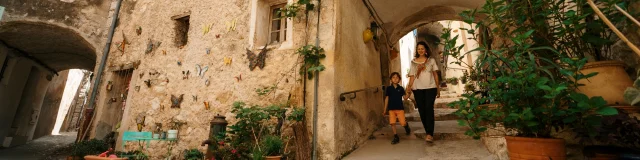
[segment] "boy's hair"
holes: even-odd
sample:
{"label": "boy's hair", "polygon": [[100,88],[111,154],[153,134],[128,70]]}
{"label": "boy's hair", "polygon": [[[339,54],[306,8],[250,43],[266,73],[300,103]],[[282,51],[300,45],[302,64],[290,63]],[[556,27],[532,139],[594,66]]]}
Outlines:
{"label": "boy's hair", "polygon": [[395,75],[397,75],[400,80],[401,78],[401,77],[399,73],[397,72],[393,72],[392,74],[391,72],[390,79]]}

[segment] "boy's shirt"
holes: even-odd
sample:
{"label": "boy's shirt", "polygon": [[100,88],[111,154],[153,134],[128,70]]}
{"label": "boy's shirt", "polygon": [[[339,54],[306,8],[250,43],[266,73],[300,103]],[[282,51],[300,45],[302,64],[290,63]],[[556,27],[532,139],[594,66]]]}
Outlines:
{"label": "boy's shirt", "polygon": [[402,99],[405,94],[405,91],[403,87],[399,85],[396,87],[395,88],[392,84],[390,87],[389,85],[385,91],[385,96],[388,96],[388,110],[404,110],[403,103]]}

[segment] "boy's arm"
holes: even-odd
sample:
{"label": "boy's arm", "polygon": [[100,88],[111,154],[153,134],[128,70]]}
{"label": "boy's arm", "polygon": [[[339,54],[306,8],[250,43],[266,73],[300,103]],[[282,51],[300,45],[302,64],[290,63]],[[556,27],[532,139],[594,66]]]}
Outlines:
{"label": "boy's arm", "polygon": [[386,114],[388,103],[388,101],[389,97],[387,96],[385,96],[385,101],[383,113],[383,116],[387,115]]}

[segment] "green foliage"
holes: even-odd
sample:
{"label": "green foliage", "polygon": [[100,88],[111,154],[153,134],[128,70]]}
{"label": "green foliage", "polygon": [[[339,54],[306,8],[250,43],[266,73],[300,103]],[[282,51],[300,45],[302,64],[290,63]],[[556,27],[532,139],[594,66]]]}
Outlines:
{"label": "green foliage", "polygon": [[269,136],[265,136],[264,139],[261,144],[262,150],[266,156],[279,156],[283,154],[284,143],[282,139],[280,137],[271,135],[267,135]]}
{"label": "green foliage", "polygon": [[108,150],[109,146],[105,141],[96,139],[92,139],[87,141],[83,141],[76,143],[72,146],[73,149],[71,155],[77,157],[83,157],[87,155],[97,155]]}
{"label": "green foliage", "polygon": [[184,155],[184,159],[187,160],[203,160],[204,158],[204,153],[198,150],[199,149],[194,149],[186,150],[186,149],[183,151]]}
{"label": "green foliage", "polygon": [[[625,101],[633,106],[640,106],[640,77],[638,77],[634,82],[633,87],[628,87],[624,92],[624,97]],[[637,72],[640,73],[640,70]],[[638,75],[640,75],[639,73]]]}
{"label": "green foliage", "polygon": [[305,108],[299,107],[297,108],[293,108],[293,110],[289,116],[288,115],[287,120],[293,121],[296,122],[302,122],[304,120],[305,116]]}
{"label": "green foliage", "polygon": [[449,78],[445,79],[446,82],[453,85],[457,85],[458,83],[458,78],[456,77],[451,77],[453,78]]}
{"label": "green foliage", "polygon": [[466,84],[468,82],[469,76],[468,72],[466,70],[463,72],[463,76],[460,77],[460,80],[462,84]]}
{"label": "green foliage", "polygon": [[[575,91],[579,85],[576,81],[594,76],[595,74],[585,75],[578,71],[588,62],[586,57],[605,58],[606,50],[598,50],[610,44],[608,30],[599,20],[589,21],[587,17],[594,17],[593,11],[587,7],[577,7],[576,12],[569,7],[575,5],[584,6],[584,0],[561,1],[549,0],[525,1],[488,0],[480,10],[465,11],[460,15],[467,24],[475,23],[473,28],[460,29],[472,35],[470,39],[478,41],[480,47],[471,51],[463,53],[460,46],[455,46],[458,36],[451,38],[450,32],[446,32],[441,35],[445,48],[444,55],[457,58],[456,64],[464,64],[464,57],[472,52],[480,52],[478,59],[472,64],[466,64],[474,67],[472,73],[482,73],[486,77],[479,84],[487,89],[489,97],[478,97],[469,93],[463,94],[464,98],[448,105],[459,107],[455,114],[461,117],[460,124],[471,127],[465,134],[478,139],[483,131],[502,123],[507,130],[515,130],[518,136],[548,138],[553,137],[552,132],[567,129],[579,128],[588,130],[591,136],[595,136],[594,127],[601,125],[599,120],[604,116],[617,114],[616,110],[606,105],[606,101],[601,97],[588,97]],[[602,6],[611,6],[615,0],[597,1]],[[485,14],[486,18],[481,21],[475,20],[476,13]],[[489,102],[496,107],[485,107],[484,102]],[[616,14],[607,9],[607,15]],[[596,39],[602,43],[597,44],[591,39]]]}
{"label": "green foliage", "polygon": [[297,2],[292,4],[288,4],[283,8],[276,13],[282,16],[279,18],[292,18],[297,17],[297,13],[300,11],[301,7],[304,7],[305,11],[305,14],[308,14],[308,12],[314,9],[315,5],[311,3],[311,0],[298,0]]}
{"label": "green foliage", "polygon": [[470,83],[471,84],[466,84],[464,88],[464,90],[466,93],[473,94],[473,93],[475,90],[475,85],[474,85]]}
{"label": "green foliage", "polygon": [[259,96],[263,96],[268,94],[275,90],[277,88],[276,85],[272,85],[274,86],[270,86],[261,88],[257,88],[255,91]]}
{"label": "green foliage", "polygon": [[299,54],[304,57],[304,62],[300,69],[300,74],[303,75],[306,73],[308,79],[312,79],[314,75],[315,72],[320,72],[324,70],[325,66],[320,63],[320,60],[325,58],[327,56],[323,53],[325,49],[311,45],[307,45],[300,48],[295,52]]}

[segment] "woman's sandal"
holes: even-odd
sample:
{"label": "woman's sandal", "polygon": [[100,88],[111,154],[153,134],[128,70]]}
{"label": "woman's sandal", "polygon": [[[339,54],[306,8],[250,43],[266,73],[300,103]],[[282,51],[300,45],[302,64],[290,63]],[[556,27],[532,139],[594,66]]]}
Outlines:
{"label": "woman's sandal", "polygon": [[426,142],[431,143],[433,142],[433,137],[431,135],[427,135],[425,139]]}

